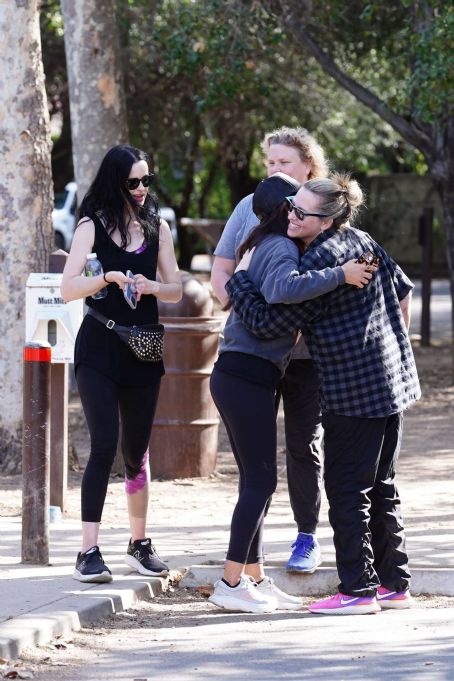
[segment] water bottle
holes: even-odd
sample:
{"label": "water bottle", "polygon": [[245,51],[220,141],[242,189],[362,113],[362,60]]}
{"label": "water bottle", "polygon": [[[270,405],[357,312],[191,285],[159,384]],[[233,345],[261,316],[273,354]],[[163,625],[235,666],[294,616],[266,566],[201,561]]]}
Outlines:
{"label": "water bottle", "polygon": [[[101,262],[97,258],[97,253],[91,253],[87,255],[87,259],[85,267],[85,277],[91,277],[103,274],[103,270]],[[99,291],[91,296],[94,300],[105,298],[107,295],[107,285]]]}

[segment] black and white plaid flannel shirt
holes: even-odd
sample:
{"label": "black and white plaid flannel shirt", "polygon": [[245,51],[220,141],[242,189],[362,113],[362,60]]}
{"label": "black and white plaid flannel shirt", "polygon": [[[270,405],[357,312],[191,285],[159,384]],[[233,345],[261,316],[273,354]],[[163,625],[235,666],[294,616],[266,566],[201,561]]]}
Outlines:
{"label": "black and white plaid flannel shirt", "polygon": [[370,283],[362,289],[344,284],[331,292],[312,300],[300,303],[268,305],[244,271],[236,273],[226,285],[234,309],[248,329],[261,338],[274,338],[298,329],[302,331],[312,357],[318,368],[321,386],[321,410],[356,417],[384,417],[403,410],[420,397],[420,388],[412,350],[399,303],[413,289],[413,284],[382,247],[365,232],[349,227],[341,231],[328,230],[321,233],[311,244],[301,259],[299,272],[341,265],[369,250],[380,257],[380,264]]}

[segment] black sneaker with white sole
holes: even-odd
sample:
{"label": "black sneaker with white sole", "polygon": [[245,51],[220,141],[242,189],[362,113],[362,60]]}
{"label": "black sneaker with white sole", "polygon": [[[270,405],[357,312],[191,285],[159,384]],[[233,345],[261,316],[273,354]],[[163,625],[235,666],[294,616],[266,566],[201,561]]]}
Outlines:
{"label": "black sneaker with white sole", "polygon": [[145,539],[137,540],[133,542],[130,539],[128,547],[127,553],[124,559],[126,564],[138,572],[143,575],[158,576],[162,577],[169,575],[169,568],[159,557],[149,537]]}
{"label": "black sneaker with white sole", "polygon": [[110,570],[105,564],[98,546],[94,546],[87,551],[78,553],[76,564],[73,574],[73,578],[82,582],[95,583],[103,583],[112,581],[112,575]]}

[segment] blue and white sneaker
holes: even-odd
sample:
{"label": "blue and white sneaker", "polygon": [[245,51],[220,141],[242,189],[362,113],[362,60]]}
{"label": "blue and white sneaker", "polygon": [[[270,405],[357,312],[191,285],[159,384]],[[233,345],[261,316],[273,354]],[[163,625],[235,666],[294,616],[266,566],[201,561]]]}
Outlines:
{"label": "blue and white sneaker", "polygon": [[290,573],[300,573],[309,574],[313,573],[322,561],[320,547],[315,535],[299,532],[295,542],[292,546],[293,551],[286,565],[286,571]]}

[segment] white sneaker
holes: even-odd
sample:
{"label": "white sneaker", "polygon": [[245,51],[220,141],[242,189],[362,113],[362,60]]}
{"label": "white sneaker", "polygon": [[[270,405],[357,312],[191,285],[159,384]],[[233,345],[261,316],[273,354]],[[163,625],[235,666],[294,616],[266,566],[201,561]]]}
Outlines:
{"label": "white sneaker", "polygon": [[295,597],[284,592],[276,586],[272,578],[265,576],[261,582],[257,586],[260,593],[269,597],[274,597],[277,602],[277,610],[298,610],[303,608],[303,604],[300,598]]}
{"label": "white sneaker", "polygon": [[241,576],[239,584],[235,587],[231,587],[221,580],[216,582],[214,592],[208,600],[212,603],[227,610],[257,613],[265,613],[274,611],[277,606],[276,598],[267,595],[261,592],[255,582],[250,578],[245,575]]}

